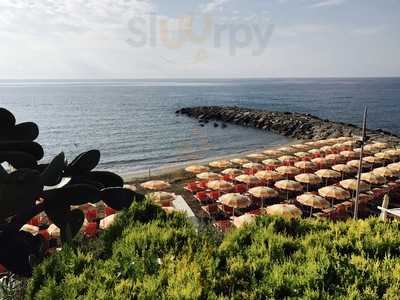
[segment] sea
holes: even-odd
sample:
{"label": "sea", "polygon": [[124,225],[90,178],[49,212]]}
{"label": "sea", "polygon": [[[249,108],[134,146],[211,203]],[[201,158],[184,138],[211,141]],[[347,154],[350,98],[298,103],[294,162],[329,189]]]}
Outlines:
{"label": "sea", "polygon": [[282,78],[278,79],[233,79],[135,80],[0,80],[0,106],[11,110],[15,115],[18,123],[28,121],[36,122],[41,130],[37,141],[43,146],[45,153],[44,162],[48,161],[62,150],[70,161],[81,152],[92,149],[99,149],[102,155],[98,169],[111,170],[125,175],[174,166],[230,155],[243,153],[250,150],[272,147],[290,142],[287,138],[265,131],[232,125],[214,127],[213,121],[202,128],[197,121],[184,116],[176,116],[175,111],[183,107],[210,105],[229,105],[277,111],[302,112],[337,121],[361,124],[364,107],[368,107],[368,127],[385,129],[400,135],[400,78],[319,78],[299,79]]}

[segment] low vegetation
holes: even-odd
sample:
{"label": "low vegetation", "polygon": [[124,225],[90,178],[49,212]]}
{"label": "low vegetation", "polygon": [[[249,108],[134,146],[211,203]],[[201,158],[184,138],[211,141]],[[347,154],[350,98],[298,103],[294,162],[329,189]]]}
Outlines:
{"label": "low vegetation", "polygon": [[232,232],[224,237],[210,228],[197,230],[180,214],[167,215],[159,208],[146,201],[142,203],[134,203],[129,210],[125,211],[116,223],[96,241],[84,242],[65,248],[45,261],[35,270],[27,291],[27,299],[285,299],[400,299],[400,226],[397,222],[383,223],[376,219],[333,223],[314,220],[291,220],[263,217],[258,219],[257,223]]}

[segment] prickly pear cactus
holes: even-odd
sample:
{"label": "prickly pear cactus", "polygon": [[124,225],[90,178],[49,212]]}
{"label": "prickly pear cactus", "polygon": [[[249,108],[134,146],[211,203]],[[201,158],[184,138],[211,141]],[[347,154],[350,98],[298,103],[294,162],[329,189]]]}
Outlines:
{"label": "prickly pear cactus", "polygon": [[69,243],[81,229],[85,219],[85,215],[81,210],[73,208],[88,203],[97,203],[101,200],[114,210],[120,210],[129,207],[133,201],[140,201],[145,197],[123,187],[123,181],[121,177],[111,172],[94,170],[100,161],[100,151],[92,150],[80,154],[68,164],[64,152],[57,155],[50,163],[43,163],[39,162],[44,155],[42,146],[35,141],[39,134],[39,128],[35,123],[29,122],[17,124],[15,116],[5,108],[0,108],[0,164],[5,162],[12,166],[13,171],[7,170],[0,165],[0,243],[0,263],[10,271],[21,276],[31,276],[33,266],[44,257],[47,242],[40,234],[35,236],[30,233],[19,230],[34,217],[44,212],[48,217],[60,230],[62,243]]}

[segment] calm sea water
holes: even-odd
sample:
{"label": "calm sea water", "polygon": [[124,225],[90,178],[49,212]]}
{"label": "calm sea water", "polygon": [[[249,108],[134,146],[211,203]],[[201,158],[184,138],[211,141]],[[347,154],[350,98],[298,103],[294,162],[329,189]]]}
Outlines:
{"label": "calm sea water", "polygon": [[226,128],[215,128],[210,124],[203,128],[195,121],[186,117],[176,116],[174,112],[181,107],[199,105],[234,105],[280,111],[290,111],[307,112],[324,118],[360,124],[364,105],[369,105],[369,127],[387,129],[400,134],[400,78],[385,79],[273,79],[241,80],[123,80],[93,81],[0,81],[0,106],[6,107],[15,113],[18,122],[35,121],[41,129],[39,141],[45,148],[45,161],[62,150],[71,159],[82,151],[94,148],[102,150],[101,168],[115,170],[125,174],[157,167],[231,154],[258,148],[286,143],[287,139],[276,135],[253,129],[230,125]]}

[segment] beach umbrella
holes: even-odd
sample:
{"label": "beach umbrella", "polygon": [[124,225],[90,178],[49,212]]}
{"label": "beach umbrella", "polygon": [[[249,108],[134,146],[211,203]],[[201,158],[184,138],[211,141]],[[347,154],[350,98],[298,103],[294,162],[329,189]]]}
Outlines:
{"label": "beach umbrella", "polygon": [[369,144],[364,147],[364,151],[370,153],[374,154],[380,151],[379,149],[374,147],[373,144]]}
{"label": "beach umbrella", "polygon": [[342,151],[341,150],[340,155],[346,158],[350,158],[354,159],[359,158],[359,154],[353,151]]}
{"label": "beach umbrella", "polygon": [[332,199],[332,207],[333,205],[333,199],[338,200],[345,200],[349,198],[350,198],[350,193],[344,189],[340,187],[334,186],[326,186],[328,187],[324,187],[318,190],[319,195],[326,198]]}
{"label": "beach umbrella", "polygon": [[227,175],[235,177],[235,176],[239,176],[239,175],[243,174],[243,171],[239,169],[233,168],[229,168],[227,169],[226,169],[221,172],[223,175]]}
{"label": "beach umbrella", "polygon": [[299,161],[294,164],[294,166],[302,170],[313,170],[317,168],[316,164],[310,161]]}
{"label": "beach umbrella", "polygon": [[386,152],[379,152],[374,155],[375,157],[380,158],[386,160],[392,160],[393,158],[393,156]]}
{"label": "beach umbrella", "polygon": [[203,173],[197,174],[196,177],[202,180],[216,180],[221,178],[221,176],[219,174],[211,172],[205,172]]}
{"label": "beach umbrella", "polygon": [[236,158],[231,160],[229,160],[233,163],[237,165],[241,165],[251,162],[247,159],[241,158]]}
{"label": "beach umbrella", "polygon": [[294,155],[294,156],[302,158],[305,158],[310,156],[310,153],[306,152],[296,152]]}
{"label": "beach umbrella", "polygon": [[383,164],[385,163],[385,159],[380,158],[375,156],[367,156],[363,158],[363,162],[364,161],[370,164]]}
{"label": "beach umbrella", "polygon": [[376,142],[372,144],[372,147],[378,149],[384,149],[388,148],[389,144],[388,143],[380,142]]}
{"label": "beach umbrella", "polygon": [[331,167],[335,171],[343,173],[342,174],[346,173],[348,174],[352,174],[357,173],[357,168],[355,168],[346,164],[338,164]]}
{"label": "beach umbrella", "polygon": [[279,193],[275,190],[271,188],[267,187],[259,186],[261,187],[256,187],[249,189],[248,193],[254,197],[262,200],[262,208],[264,205],[264,200],[270,198],[277,198],[279,195]]}
{"label": "beach umbrella", "polygon": [[342,145],[348,148],[352,148],[360,144],[358,143],[360,142],[358,142],[354,140],[348,140],[350,141],[346,141],[342,143]]}
{"label": "beach umbrella", "polygon": [[288,154],[293,153],[298,151],[294,148],[290,147],[282,147],[278,149],[277,150]]}
{"label": "beach umbrella", "polygon": [[362,180],[371,184],[380,185],[387,183],[385,177],[375,174],[371,172],[367,172],[369,173],[362,173],[361,176],[361,180]]}
{"label": "beach umbrella", "polygon": [[390,150],[385,150],[384,153],[385,153],[393,159],[391,160],[395,160],[399,158],[400,154],[400,150],[396,149],[388,149]]}
{"label": "beach umbrella", "polygon": [[[374,154],[375,153],[377,152],[373,151],[375,152],[369,151],[364,148],[363,155],[365,156],[369,156]],[[357,157],[358,159],[361,152],[361,148],[354,148],[353,150],[356,154],[357,152]]]}
{"label": "beach umbrella", "polygon": [[[174,193],[162,192],[155,192],[150,194],[149,193],[149,198],[153,200],[154,202],[158,204],[163,205],[163,203],[170,203],[175,200],[176,196]],[[170,206],[169,204],[168,206]]]}
{"label": "beach umbrella", "polygon": [[235,211],[234,210],[237,208],[246,208],[250,206],[252,202],[250,198],[246,196],[242,195],[238,193],[228,193],[219,197],[218,201],[223,204],[229,207],[233,208],[233,217],[235,215]]}
{"label": "beach umbrella", "polygon": [[256,187],[249,189],[248,193],[257,198],[263,199],[270,198],[275,198],[279,196],[279,193],[275,190],[271,188],[262,186],[258,186],[260,187]]}
{"label": "beach umbrella", "polygon": [[299,159],[295,156],[289,155],[285,155],[280,157],[279,156],[278,160],[284,163],[293,163],[297,161]]}
{"label": "beach umbrella", "polygon": [[233,224],[236,228],[240,228],[246,225],[254,224],[256,220],[256,216],[251,214],[244,214],[244,215],[237,217],[233,218]]}
{"label": "beach umbrella", "polygon": [[342,174],[336,171],[329,169],[321,169],[314,173],[320,177],[325,179],[325,185],[329,185],[328,184],[329,179],[340,178],[342,177]]}
{"label": "beach umbrella", "polygon": [[288,204],[274,204],[276,205],[268,206],[266,209],[266,214],[269,215],[274,216],[278,216],[292,218],[298,218],[302,216],[302,213],[300,209],[294,205]]}
{"label": "beach umbrella", "polygon": [[224,168],[228,168],[232,166],[232,162],[231,162],[228,160],[218,160],[216,161],[210,162],[209,165],[210,167],[223,169]]}
{"label": "beach umbrella", "polygon": [[210,171],[209,170],[209,168],[205,166],[197,165],[193,165],[186,167],[185,170],[186,171],[190,173],[197,174],[198,174]]}
{"label": "beach umbrella", "polygon": [[331,161],[328,160],[324,158],[318,157],[320,158],[315,158],[310,161],[312,162],[318,166],[318,168],[321,168],[326,167],[331,165]]}
{"label": "beach umbrella", "polygon": [[151,180],[153,181],[148,181],[144,183],[141,184],[142,187],[146,189],[153,190],[162,190],[166,189],[170,187],[170,185],[168,182],[160,180]]}
{"label": "beach umbrella", "polygon": [[256,173],[255,176],[260,179],[260,180],[270,182],[268,181],[273,181],[282,179],[283,175],[282,174],[275,171],[260,171]]}
{"label": "beach umbrella", "polygon": [[[358,181],[355,179],[347,179],[346,180],[342,180],[339,184],[344,188],[348,190],[356,191],[357,189]],[[366,191],[370,189],[368,184],[362,181],[360,181],[360,183],[359,188],[361,192]]]}
{"label": "beach umbrella", "polygon": [[276,159],[265,159],[267,160],[263,160],[262,163],[268,167],[276,167],[281,165],[282,164],[281,161],[280,161]]}
{"label": "beach umbrella", "polygon": [[262,170],[266,167],[262,164],[258,163],[248,163],[243,165],[243,168],[250,169]]}
{"label": "beach umbrella", "polygon": [[[352,160],[348,162],[347,161],[347,165],[355,168],[358,170],[359,166],[359,160]],[[363,159],[363,168],[369,169],[373,167],[374,166]]]}
{"label": "beach umbrella", "polygon": [[281,151],[275,150],[267,150],[263,151],[263,153],[264,154],[271,157],[277,157],[285,155],[285,153]]}
{"label": "beach umbrella", "polygon": [[314,174],[310,173],[304,173],[295,176],[295,180],[301,183],[302,183],[306,184],[307,188],[307,192],[309,188],[309,185],[313,185],[320,184],[321,182],[321,178],[318,176]]}
{"label": "beach umbrella", "polygon": [[345,161],[345,157],[342,156],[338,154],[330,154],[325,156],[325,159],[332,162],[333,163],[335,163],[340,162],[338,163]]}
{"label": "beach umbrella", "polygon": [[313,147],[317,146],[317,142],[315,141],[309,141],[311,142],[306,142],[305,145],[307,145],[311,147]]}
{"label": "beach umbrella", "polygon": [[315,174],[322,178],[340,178],[341,176],[342,175],[338,172],[334,170],[328,169],[323,169],[316,171]]}
{"label": "beach umbrella", "polygon": [[312,216],[313,210],[314,208],[319,209],[325,209],[330,207],[330,203],[327,200],[320,196],[308,193],[301,195],[296,198],[297,202],[305,206],[307,206],[311,207],[310,213],[310,217]]}
{"label": "beach umbrella", "polygon": [[312,149],[307,152],[313,155],[323,155],[326,153],[320,149]]}
{"label": "beach umbrella", "polygon": [[244,175],[240,175],[235,178],[236,181],[245,183],[249,185],[255,184],[259,184],[260,182],[260,181],[256,176],[243,174]]}
{"label": "beach umbrella", "polygon": [[303,187],[299,182],[291,180],[282,180],[275,183],[275,187],[283,191],[286,191],[286,200],[290,199],[289,198],[289,192],[301,192],[303,189]]}
{"label": "beach umbrella", "polygon": [[299,168],[294,167],[290,166],[283,166],[276,168],[276,172],[287,176],[291,176],[299,174],[301,172]]}
{"label": "beach umbrella", "polygon": [[324,146],[320,148],[320,150],[326,153],[330,153],[333,152],[334,148],[333,150],[332,146]]}
{"label": "beach umbrella", "polygon": [[310,149],[310,146],[305,144],[297,144],[293,145],[290,147],[301,150],[306,151]]}
{"label": "beach umbrella", "polygon": [[235,186],[231,183],[223,180],[212,180],[207,183],[207,187],[213,190],[219,190],[224,191],[232,189]]}
{"label": "beach umbrella", "polygon": [[246,156],[247,158],[255,160],[262,160],[266,158],[264,154],[258,153],[252,153],[254,154],[250,154]]}
{"label": "beach umbrella", "polygon": [[306,193],[301,195],[296,198],[298,202],[302,204],[303,205],[308,206],[314,208],[321,209],[325,209],[330,207],[330,205],[329,201],[328,201],[322,197],[321,196],[310,193]]}
{"label": "beach umbrella", "polygon": [[333,145],[332,144],[332,149],[334,149],[336,151],[341,151],[346,149],[346,146],[342,143],[337,143]]}
{"label": "beach umbrella", "polygon": [[373,170],[372,173],[385,177],[396,177],[400,175],[399,172],[387,167],[381,167]]}
{"label": "beach umbrella", "polygon": [[282,180],[275,183],[275,187],[281,190],[292,191],[296,191],[296,192],[304,190],[303,189],[303,187],[299,182],[291,180]]}
{"label": "beach umbrella", "polygon": [[393,163],[391,164],[390,164],[386,167],[396,172],[400,172],[400,163]]}

